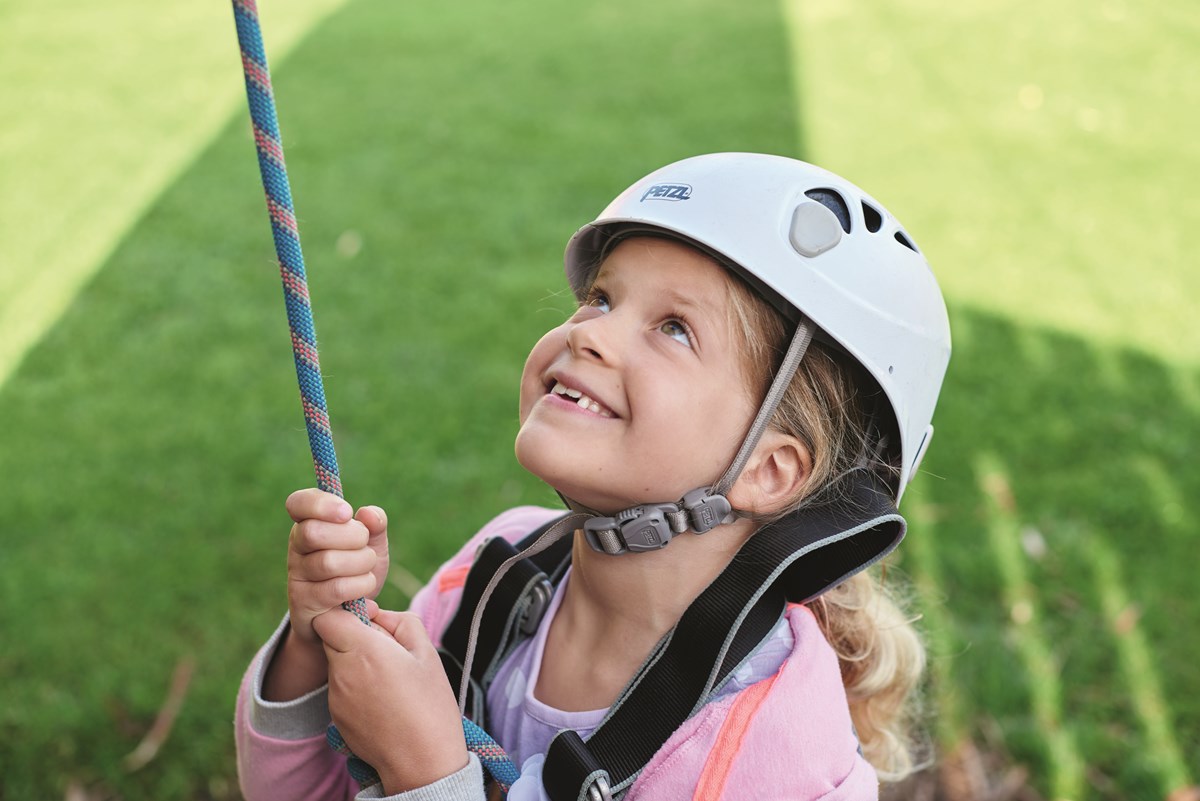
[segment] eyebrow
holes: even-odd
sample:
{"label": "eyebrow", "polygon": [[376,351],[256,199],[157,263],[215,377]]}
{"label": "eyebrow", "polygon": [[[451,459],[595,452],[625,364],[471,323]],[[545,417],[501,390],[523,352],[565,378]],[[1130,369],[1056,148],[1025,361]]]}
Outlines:
{"label": "eyebrow", "polygon": [[698,314],[710,320],[713,316],[713,303],[700,301],[680,293],[676,290],[670,289],[661,292],[661,297],[669,304],[680,308],[691,313]]}
{"label": "eyebrow", "polygon": [[[706,298],[698,300],[693,296],[686,295],[673,288],[665,288],[655,294],[666,304],[677,308],[683,312],[687,312],[690,317],[700,317],[707,323],[714,323],[718,321],[719,316],[714,309],[724,298]],[[603,268],[594,277],[589,291],[598,284],[604,284],[618,289],[623,282],[619,277],[615,276],[610,272],[604,275]]]}

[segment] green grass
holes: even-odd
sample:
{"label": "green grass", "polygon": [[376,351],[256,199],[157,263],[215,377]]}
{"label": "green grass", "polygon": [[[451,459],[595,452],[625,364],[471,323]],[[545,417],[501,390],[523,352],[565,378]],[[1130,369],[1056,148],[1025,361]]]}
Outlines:
{"label": "green grass", "polygon": [[[345,486],[350,500],[389,508],[396,560],[424,576],[468,533],[507,505],[553,500],[511,457],[517,375],[527,348],[569,306],[558,264],[565,238],[635,176],[677,157],[724,148],[802,154],[860,181],[902,218],[934,263],[951,307],[956,346],[929,460],[905,502],[914,525],[899,562],[915,579],[929,628],[939,742],[946,748],[998,726],[1004,748],[1047,797],[1155,800],[1196,777],[1200,756],[1200,687],[1190,633],[1200,629],[1191,568],[1200,472],[1187,457],[1200,436],[1200,336],[1187,323],[1200,287],[1187,255],[1200,211],[1185,182],[1200,166],[1195,140],[1197,22],[1184,5],[1046,4],[1017,13],[983,0],[953,7],[851,0],[800,6],[702,0],[572,6],[544,1],[417,7],[364,0],[344,6],[282,60],[279,45],[337,2],[311,3],[285,20],[263,8]],[[236,798],[231,736],[232,700],[242,668],[283,611],[284,496],[312,481],[266,218],[244,116],[219,127],[241,90],[227,8],[188,19],[151,12],[135,37],[141,5],[125,0],[120,13],[83,15],[55,34],[40,6],[0,9],[1,92],[0,331],[48,329],[0,389],[0,476],[6,491],[0,503],[0,798],[61,797],[72,780],[125,798]],[[174,732],[155,761],[134,775],[119,766],[151,723],[178,660],[190,654],[199,668]],[[52,89],[98,116],[77,153]],[[33,286],[47,286],[65,313],[30,312]],[[159,128],[139,139],[121,111],[137,106]],[[13,56],[28,41],[59,44],[46,61]],[[204,75],[173,100],[161,88],[197,72]],[[144,63],[161,65],[159,83],[139,81]],[[86,42],[120,43],[94,57]]]}

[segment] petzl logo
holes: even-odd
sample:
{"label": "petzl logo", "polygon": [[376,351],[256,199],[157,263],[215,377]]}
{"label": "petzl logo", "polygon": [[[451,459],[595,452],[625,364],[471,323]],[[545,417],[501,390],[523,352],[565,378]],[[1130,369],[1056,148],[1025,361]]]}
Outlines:
{"label": "petzl logo", "polygon": [[692,190],[692,186],[685,184],[657,184],[650,187],[643,195],[641,199],[643,202],[647,199],[657,199],[675,201],[686,200],[690,198]]}

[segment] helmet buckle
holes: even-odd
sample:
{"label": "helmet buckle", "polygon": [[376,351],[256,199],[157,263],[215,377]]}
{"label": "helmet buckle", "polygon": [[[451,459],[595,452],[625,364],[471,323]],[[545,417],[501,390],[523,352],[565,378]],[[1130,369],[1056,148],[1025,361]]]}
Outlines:
{"label": "helmet buckle", "polygon": [[695,534],[703,534],[727,521],[731,516],[733,511],[730,503],[723,494],[711,494],[708,488],[699,488],[684,495],[682,503],[683,509],[687,512],[690,528]]}
{"label": "helmet buckle", "polygon": [[674,535],[665,513],[674,512],[678,508],[671,504],[638,506],[619,512],[617,518],[600,517],[587,520],[584,525],[585,536],[593,549],[610,554],[629,552],[643,552],[661,549],[667,545]]}

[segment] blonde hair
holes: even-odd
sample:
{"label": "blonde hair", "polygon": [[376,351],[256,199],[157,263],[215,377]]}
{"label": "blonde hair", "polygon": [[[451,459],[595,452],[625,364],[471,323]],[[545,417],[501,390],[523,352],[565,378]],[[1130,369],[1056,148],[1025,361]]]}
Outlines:
{"label": "blonde hair", "polygon": [[[919,708],[914,694],[925,667],[925,650],[900,593],[884,584],[882,569],[861,572],[809,603],[826,638],[837,653],[852,719],[865,755],[883,781],[900,781],[919,767],[915,731]],[[810,347],[769,425],[802,441],[813,463],[809,477],[777,518],[808,504],[837,499],[826,497],[843,474],[866,463],[894,485],[899,471],[877,454],[880,432],[872,433],[872,405],[878,401],[875,384],[853,360],[838,355],[833,348],[816,341]],[[751,287],[727,270],[730,288],[730,325],[743,344],[748,385],[760,401],[781,358],[790,333],[785,318]]]}

